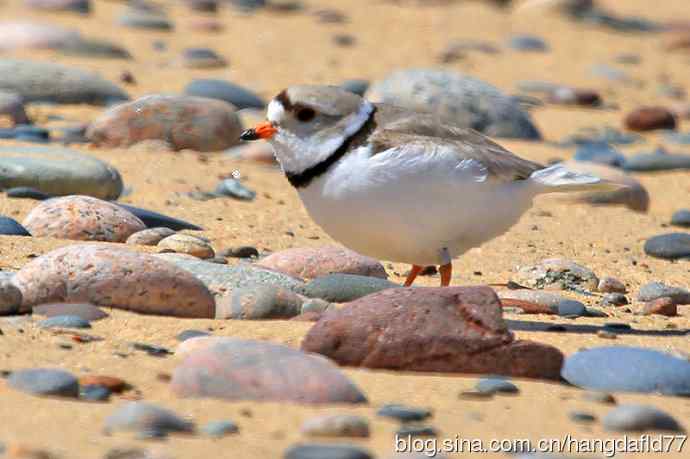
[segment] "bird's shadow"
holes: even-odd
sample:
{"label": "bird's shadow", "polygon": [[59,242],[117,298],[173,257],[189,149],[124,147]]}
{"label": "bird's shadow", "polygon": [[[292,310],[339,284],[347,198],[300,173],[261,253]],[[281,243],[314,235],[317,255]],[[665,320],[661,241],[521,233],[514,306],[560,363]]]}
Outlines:
{"label": "bird's shadow", "polygon": [[674,336],[685,336],[690,334],[690,329],[641,330],[632,328],[628,329],[616,327],[611,327],[603,325],[573,324],[557,323],[559,324],[515,320],[506,320],[508,328],[512,331],[544,332],[549,333],[566,333],[589,334],[595,334],[600,331],[608,331],[620,335],[655,336],[671,337]]}

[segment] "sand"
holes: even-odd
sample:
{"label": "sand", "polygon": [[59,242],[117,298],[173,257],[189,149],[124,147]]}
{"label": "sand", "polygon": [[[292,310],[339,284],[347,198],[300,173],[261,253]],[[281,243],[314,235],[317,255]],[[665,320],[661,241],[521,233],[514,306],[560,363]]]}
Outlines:
{"label": "sand", "polygon": [[[452,38],[480,38],[502,46],[512,33],[536,33],[552,46],[548,54],[505,51],[497,55],[471,54],[465,59],[444,67],[477,76],[511,93],[517,80],[538,79],[596,89],[618,109],[586,109],[548,106],[533,110],[533,118],[547,140],[556,141],[586,126],[620,126],[624,113],[642,104],[670,104],[655,91],[662,75],[681,85],[687,83],[689,56],[662,52],[663,34],[627,35],[575,24],[541,10],[512,16],[477,2],[459,2],[455,5],[412,7],[408,2],[304,0],[310,8],[333,7],[344,11],[351,20],[345,25],[319,24],[310,13],[282,14],[263,12],[248,17],[226,9],[217,16],[227,27],[219,34],[192,33],[188,26],[194,15],[176,2],[168,8],[179,29],[174,33],[132,31],[113,25],[123,3],[97,0],[92,16],[34,13],[8,1],[0,5],[3,19],[32,18],[79,28],[84,35],[117,41],[129,49],[136,59],[128,62],[68,57],[49,52],[19,52],[16,56],[51,60],[97,71],[114,82],[123,70],[131,71],[139,84],[127,88],[133,97],[156,92],[180,92],[192,78],[224,78],[250,87],[267,99],[292,83],[337,83],[347,78],[378,79],[395,68],[437,66],[436,57]],[[117,395],[106,405],[37,398],[1,386],[0,442],[44,448],[66,458],[97,458],[113,447],[140,446],[166,451],[176,458],[210,457],[279,458],[290,445],[307,440],[298,431],[303,420],[322,413],[358,413],[371,419],[372,438],[352,441],[385,458],[393,453],[396,423],[375,416],[376,409],[387,402],[432,407],[439,440],[460,437],[481,439],[560,438],[622,438],[601,428],[601,422],[581,426],[568,419],[568,413],[580,409],[601,417],[611,408],[581,400],[582,390],[556,384],[519,380],[520,395],[483,401],[459,400],[458,393],[475,385],[476,376],[410,374],[352,369],[345,370],[369,398],[369,405],[355,408],[346,406],[310,407],[280,404],[177,399],[157,374],[174,370],[176,357],[157,358],[129,349],[127,343],[138,340],[174,348],[176,333],[186,329],[209,329],[215,335],[267,340],[297,347],[311,324],[299,322],[186,320],[144,316],[113,310],[110,318],[94,323],[90,333],[105,340],[59,348],[70,339],[27,323],[13,325],[0,321],[0,368],[61,367],[79,375],[94,373],[120,376],[136,387],[136,394],[192,418],[199,424],[228,417],[239,423],[241,434],[214,441],[201,436],[173,437],[162,443],[140,441],[126,435],[104,436],[101,431],[105,417],[124,401]],[[202,224],[215,249],[251,244],[260,250],[326,245],[333,241],[309,219],[296,194],[277,169],[240,161],[221,154],[174,153],[99,149],[75,146],[116,166],[133,192],[121,201]],[[690,287],[690,263],[652,259],[641,250],[645,238],[665,232],[673,210],[690,205],[690,174],[683,172],[638,175],[651,194],[650,212],[643,215],[619,208],[566,205],[551,197],[541,198],[510,232],[454,261],[453,285],[500,283],[514,278],[517,267],[551,257],[566,257],[592,268],[600,277],[608,275],[624,280],[633,298],[640,285],[655,280],[678,286]],[[638,346],[683,352],[689,351],[688,338],[671,332],[690,328],[690,306],[681,306],[678,318],[642,317],[610,309],[610,319],[577,319],[576,323],[593,326],[580,333],[525,331],[531,321],[541,324],[573,324],[571,320],[555,317],[506,314],[506,318],[517,321],[516,337],[552,344],[568,355],[582,348],[612,344]],[[71,241],[0,237],[0,268],[17,270],[31,258]],[[183,194],[194,189],[213,189],[218,177],[239,170],[249,187],[259,192],[253,203],[220,199],[200,203]],[[621,13],[638,14],[660,21],[688,18],[687,0],[602,2]],[[615,55],[633,52],[643,57],[640,65],[625,68],[642,86],[616,83],[590,77],[587,68],[601,62],[612,63]],[[184,47],[210,46],[230,61],[229,69],[188,70],[173,63]],[[648,403],[665,410],[689,427],[690,400],[638,394],[616,394],[619,402]],[[502,145],[527,158],[540,161],[571,156],[573,149],[559,149],[547,144],[500,140]],[[30,113],[40,122],[57,113],[72,121],[85,123],[102,111],[98,107],[32,107]],[[627,322],[642,332],[612,341],[598,337],[596,331],[606,321]],[[22,220],[36,202],[9,198],[0,195],[0,213]],[[331,41],[335,33],[353,34],[358,42],[351,48],[337,48]],[[662,141],[658,134],[650,134],[646,144],[623,148],[625,153],[651,149]],[[392,281],[402,282],[407,266],[384,262]],[[151,42],[161,39],[168,44],[168,52],[155,53]],[[417,285],[437,285],[439,277],[421,277]],[[664,457],[687,457],[690,445],[683,452],[674,451]],[[599,299],[569,295],[593,306]]]}

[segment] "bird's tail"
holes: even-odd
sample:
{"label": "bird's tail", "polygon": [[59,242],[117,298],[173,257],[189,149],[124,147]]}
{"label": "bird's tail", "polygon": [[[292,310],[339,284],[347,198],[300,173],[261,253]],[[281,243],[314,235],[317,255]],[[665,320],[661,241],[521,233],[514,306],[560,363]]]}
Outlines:
{"label": "bird's tail", "polygon": [[530,181],[538,186],[540,193],[567,192],[596,191],[611,191],[626,187],[625,186],[602,179],[594,175],[570,170],[565,166],[561,164],[555,164],[555,165],[536,171],[530,175]]}

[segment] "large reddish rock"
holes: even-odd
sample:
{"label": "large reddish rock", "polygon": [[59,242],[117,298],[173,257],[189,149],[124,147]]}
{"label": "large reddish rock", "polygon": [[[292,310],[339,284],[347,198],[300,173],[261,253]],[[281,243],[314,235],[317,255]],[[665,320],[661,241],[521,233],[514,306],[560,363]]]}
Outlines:
{"label": "large reddish rock", "polygon": [[181,317],[213,318],[215,313],[214,298],[202,282],[190,273],[168,262],[154,256],[117,247],[88,244],[77,244],[57,249],[37,258],[26,265],[12,278],[23,294],[22,310],[29,311],[35,305],[59,302],[86,302],[96,305],[113,307],[141,313]]}
{"label": "large reddish rock", "polygon": [[284,401],[310,404],[333,403],[363,403],[367,400],[357,387],[329,360],[321,356],[313,355],[282,345],[259,341],[243,340],[231,338],[193,338],[187,341],[196,341],[194,346],[187,344],[187,348],[193,349],[173,373],[171,384],[172,389],[179,397],[206,397],[233,400]]}
{"label": "large reddish rock", "polygon": [[302,343],[303,350],[324,355],[343,365],[400,370],[494,374],[535,378],[558,379],[563,359],[562,353],[554,347],[530,341],[516,341],[501,317],[501,303],[493,290],[487,287],[448,287],[444,288],[404,288],[383,290],[349,303],[340,309],[326,312],[307,334]]}
{"label": "large reddish rock", "polygon": [[674,113],[663,107],[649,106],[651,107],[642,107],[633,111],[627,115],[624,121],[626,128],[635,131],[647,131],[661,129],[675,129],[677,124]]}
{"label": "large reddish rock", "polygon": [[344,247],[334,246],[325,246],[318,248],[293,248],[274,253],[259,261],[257,265],[266,267],[292,275],[296,277],[310,279],[335,273],[352,274],[387,279],[387,274],[381,263],[374,259],[357,253]]}
{"label": "large reddish rock", "polygon": [[199,151],[220,151],[238,143],[243,128],[235,111],[235,107],[228,103],[220,100],[188,96],[162,95],[149,95],[134,101],[116,106],[108,110],[93,122],[88,129],[86,135],[89,140],[98,146],[113,148],[118,147],[127,147],[146,140],[158,140],[167,142],[175,150],[189,149]]}
{"label": "large reddish rock", "polygon": [[76,195],[50,199],[42,202],[31,211],[23,222],[23,226],[35,237],[52,237],[65,239],[89,241],[124,242],[131,235],[146,228],[145,224],[137,217],[125,209],[112,203],[88,196],[80,196]]}

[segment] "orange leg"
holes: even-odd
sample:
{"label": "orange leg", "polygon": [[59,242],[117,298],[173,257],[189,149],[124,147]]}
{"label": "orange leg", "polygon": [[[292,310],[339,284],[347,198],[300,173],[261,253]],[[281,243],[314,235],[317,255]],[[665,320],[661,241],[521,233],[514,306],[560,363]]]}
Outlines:
{"label": "orange leg", "polygon": [[422,271],[423,267],[421,266],[416,265],[412,265],[409,273],[404,284],[405,287],[408,287],[412,285],[418,274]]}
{"label": "orange leg", "polygon": [[448,263],[439,267],[439,271],[441,275],[441,285],[442,287],[451,285],[450,284],[450,283],[452,275],[452,263]]}

